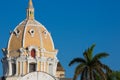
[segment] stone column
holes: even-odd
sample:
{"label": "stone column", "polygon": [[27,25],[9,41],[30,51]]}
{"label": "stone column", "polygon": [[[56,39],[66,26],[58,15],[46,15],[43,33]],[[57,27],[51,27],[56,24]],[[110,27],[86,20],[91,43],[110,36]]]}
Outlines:
{"label": "stone column", "polygon": [[22,62],[20,60],[20,75],[22,75]]}
{"label": "stone column", "polygon": [[9,74],[7,75],[11,76],[12,74],[12,65],[11,61],[8,62],[9,70]]}
{"label": "stone column", "polygon": [[46,62],[44,60],[44,72],[46,72]]}
{"label": "stone column", "polygon": [[18,74],[18,61],[16,61],[16,77]]}
{"label": "stone column", "polygon": [[41,71],[43,71],[43,62],[41,60]]}
{"label": "stone column", "polygon": [[29,60],[27,63],[28,66],[27,67],[27,73],[29,73]]}
{"label": "stone column", "polygon": [[49,62],[46,62],[46,71],[48,74],[49,70]]}
{"label": "stone column", "polygon": [[38,71],[38,67],[39,61],[37,59],[36,67],[36,71]]}
{"label": "stone column", "polygon": [[53,66],[53,76],[55,76],[56,72],[56,63],[54,61]]}
{"label": "stone column", "polygon": [[22,62],[22,75],[24,75],[24,62]]}

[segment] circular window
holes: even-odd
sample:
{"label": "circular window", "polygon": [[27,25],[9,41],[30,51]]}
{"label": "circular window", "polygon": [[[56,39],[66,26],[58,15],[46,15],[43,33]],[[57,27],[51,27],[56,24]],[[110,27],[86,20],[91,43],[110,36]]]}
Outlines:
{"label": "circular window", "polygon": [[34,33],[33,29],[31,32],[32,33]]}
{"label": "circular window", "polygon": [[29,32],[32,37],[34,37],[35,32],[32,28]]}
{"label": "circular window", "polygon": [[35,49],[32,49],[31,52],[31,57],[35,58],[36,54],[36,53]]}
{"label": "circular window", "polygon": [[18,35],[20,32],[18,29],[17,31]]}
{"label": "circular window", "polygon": [[44,32],[45,36],[47,33],[45,30]]}

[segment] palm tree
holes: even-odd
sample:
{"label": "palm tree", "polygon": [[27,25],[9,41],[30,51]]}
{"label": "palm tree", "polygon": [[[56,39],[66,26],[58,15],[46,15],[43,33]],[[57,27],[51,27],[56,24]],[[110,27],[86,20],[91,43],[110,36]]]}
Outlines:
{"label": "palm tree", "polygon": [[93,55],[93,50],[95,46],[95,45],[94,43],[91,47],[86,50],[85,51],[83,54],[84,58],[76,58],[72,60],[69,64],[69,66],[73,65],[74,63],[78,63],[78,66],[76,67],[74,75],[73,80],[76,80],[80,74],[81,76],[81,80],[107,80],[106,73],[107,71],[107,73],[111,73],[112,71],[108,66],[102,63],[101,63],[100,59],[104,57],[106,57],[109,55],[106,53],[99,53],[94,56]]}

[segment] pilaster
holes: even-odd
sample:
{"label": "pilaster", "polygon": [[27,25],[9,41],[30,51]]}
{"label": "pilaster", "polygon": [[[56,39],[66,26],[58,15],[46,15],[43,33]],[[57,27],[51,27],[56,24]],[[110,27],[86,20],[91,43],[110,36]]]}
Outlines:
{"label": "pilaster", "polygon": [[29,73],[29,61],[26,63],[28,64],[27,69],[27,73]]}
{"label": "pilaster", "polygon": [[9,68],[9,74],[7,75],[11,76],[12,74],[12,64],[10,59],[8,62],[9,66],[8,64]]}
{"label": "pilaster", "polygon": [[16,74],[15,74],[17,77],[18,73],[18,61],[16,61]]}

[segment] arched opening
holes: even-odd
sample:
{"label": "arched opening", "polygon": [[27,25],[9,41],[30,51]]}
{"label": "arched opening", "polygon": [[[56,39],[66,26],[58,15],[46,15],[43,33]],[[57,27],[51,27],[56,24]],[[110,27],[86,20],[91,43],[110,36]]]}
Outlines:
{"label": "arched opening", "polygon": [[29,66],[29,72],[33,72],[36,71],[36,63],[30,63]]}
{"label": "arched opening", "polygon": [[53,75],[53,65],[51,64],[49,64],[49,74]]}
{"label": "arched opening", "polygon": [[16,64],[14,63],[12,63],[12,75],[15,75],[16,73]]}
{"label": "arched opening", "polygon": [[36,55],[36,53],[35,49],[32,49],[31,51],[31,55],[34,59]]}

